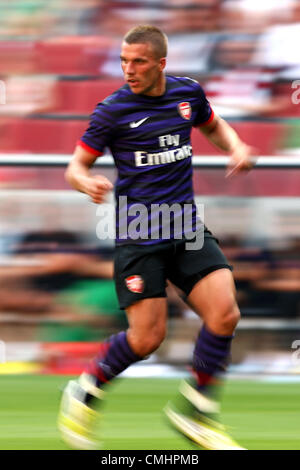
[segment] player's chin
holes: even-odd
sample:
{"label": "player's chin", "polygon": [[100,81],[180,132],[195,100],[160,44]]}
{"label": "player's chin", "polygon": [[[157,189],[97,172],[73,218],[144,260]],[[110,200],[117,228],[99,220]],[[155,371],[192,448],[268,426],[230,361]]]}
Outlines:
{"label": "player's chin", "polygon": [[133,93],[138,94],[142,94],[144,89],[141,85],[138,84],[134,85],[133,85],[129,83],[130,88]]}
{"label": "player's chin", "polygon": [[131,89],[132,93],[137,94],[141,94],[141,91],[136,89],[137,88],[131,87]]}

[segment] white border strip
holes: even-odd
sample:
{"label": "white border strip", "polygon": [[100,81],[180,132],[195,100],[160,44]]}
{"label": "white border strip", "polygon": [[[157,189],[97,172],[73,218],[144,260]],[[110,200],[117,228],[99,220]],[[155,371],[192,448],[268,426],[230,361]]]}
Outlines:
{"label": "white border strip", "polygon": [[[72,160],[72,155],[60,154],[0,154],[0,166],[49,166],[53,167],[60,166],[66,166]],[[300,168],[300,156],[261,156],[256,159],[255,168]],[[229,161],[229,157],[225,156],[193,156],[192,161],[194,167],[221,168],[226,167]],[[99,157],[95,163],[95,166],[103,166],[114,167],[114,162],[112,157],[106,154],[105,156]]]}

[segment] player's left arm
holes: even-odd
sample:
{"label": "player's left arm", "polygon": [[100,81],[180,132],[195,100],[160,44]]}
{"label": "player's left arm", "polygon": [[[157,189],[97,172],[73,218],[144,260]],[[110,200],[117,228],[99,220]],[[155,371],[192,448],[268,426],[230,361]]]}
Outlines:
{"label": "player's left arm", "polygon": [[205,135],[209,141],[213,143],[216,147],[230,155],[230,159],[228,164],[226,176],[236,174],[241,171],[250,169],[255,165],[255,160],[251,158],[254,154],[254,149],[241,140],[236,132],[228,123],[215,113],[213,119],[207,124],[197,126],[200,132]]}

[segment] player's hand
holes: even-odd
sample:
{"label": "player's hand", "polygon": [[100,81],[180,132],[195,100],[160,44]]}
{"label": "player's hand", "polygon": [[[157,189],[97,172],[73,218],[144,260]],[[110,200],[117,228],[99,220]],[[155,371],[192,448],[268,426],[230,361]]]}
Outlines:
{"label": "player's hand", "polygon": [[254,155],[257,153],[254,148],[249,146],[241,141],[235,148],[231,154],[229,162],[226,173],[226,178],[237,174],[243,171],[248,171],[253,168],[256,162]]}
{"label": "player's hand", "polygon": [[104,176],[100,175],[97,175],[86,178],[84,181],[83,190],[87,195],[89,195],[93,202],[97,204],[103,203],[108,192],[112,190],[113,186],[111,182]]}

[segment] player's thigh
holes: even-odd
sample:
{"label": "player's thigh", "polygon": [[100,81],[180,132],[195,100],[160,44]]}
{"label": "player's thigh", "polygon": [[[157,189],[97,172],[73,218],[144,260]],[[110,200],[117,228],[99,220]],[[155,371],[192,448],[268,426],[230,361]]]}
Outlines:
{"label": "player's thigh", "polygon": [[150,335],[153,336],[157,336],[161,339],[165,336],[167,319],[167,298],[148,298],[139,301],[126,308],[126,313],[129,325],[129,329],[138,333],[145,338]]}
{"label": "player's thigh", "polygon": [[202,317],[206,321],[211,321],[215,319],[238,315],[238,311],[235,296],[235,288],[233,276],[231,270],[223,268],[211,272],[198,281],[194,286],[187,298],[188,303],[198,315]]}

